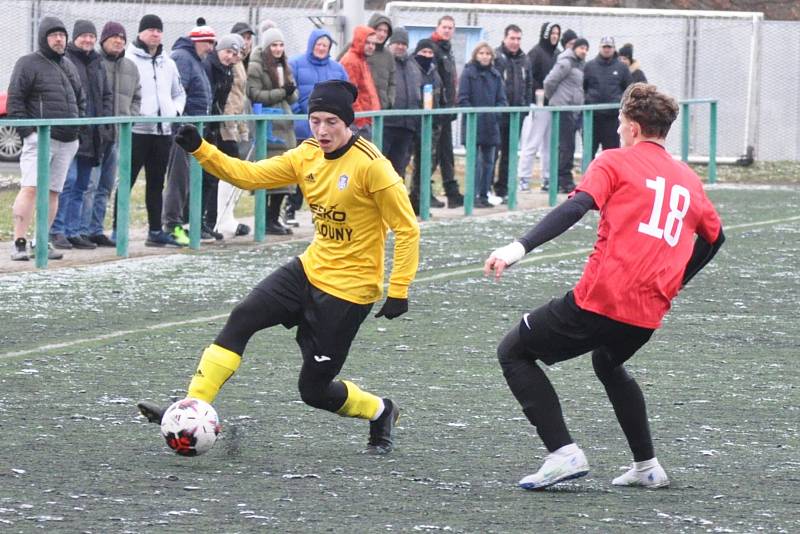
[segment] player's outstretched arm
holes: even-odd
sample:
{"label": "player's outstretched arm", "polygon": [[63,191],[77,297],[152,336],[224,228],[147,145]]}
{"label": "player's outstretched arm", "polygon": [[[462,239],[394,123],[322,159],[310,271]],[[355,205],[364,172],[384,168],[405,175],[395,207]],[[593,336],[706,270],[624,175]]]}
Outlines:
{"label": "player's outstretched arm", "polygon": [[221,180],[228,182],[242,189],[251,190],[266,188],[274,188],[297,183],[297,177],[288,155],[285,153],[279,156],[255,162],[246,161],[227,155],[210,143],[204,141],[196,127],[192,124],[184,124],[178,131],[175,138],[176,143],[196,158],[205,171]]}
{"label": "player's outstretched arm", "polygon": [[586,212],[595,207],[594,199],[587,193],[581,191],[554,209],[520,239],[493,252],[486,261],[484,265],[484,272],[487,277],[494,271],[495,279],[499,279],[506,268],[520,260],[523,256],[535,248],[557,237],[568,229],[584,216]]}

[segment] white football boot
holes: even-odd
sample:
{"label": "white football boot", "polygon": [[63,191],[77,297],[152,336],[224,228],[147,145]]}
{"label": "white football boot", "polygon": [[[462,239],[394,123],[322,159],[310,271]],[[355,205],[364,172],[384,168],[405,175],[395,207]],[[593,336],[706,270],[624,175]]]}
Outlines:
{"label": "white football boot", "polygon": [[631,468],[620,476],[613,479],[612,484],[616,486],[621,486],[642,487],[650,489],[654,489],[668,487],[670,482],[666,473],[655,457],[653,459],[642,462],[636,462],[632,463]]}
{"label": "white football boot", "polygon": [[563,447],[547,455],[541,468],[534,474],[526,476],[519,481],[519,486],[527,490],[539,490],[567,480],[578,478],[586,475],[589,471],[588,463],[583,452],[576,444],[572,443]]}

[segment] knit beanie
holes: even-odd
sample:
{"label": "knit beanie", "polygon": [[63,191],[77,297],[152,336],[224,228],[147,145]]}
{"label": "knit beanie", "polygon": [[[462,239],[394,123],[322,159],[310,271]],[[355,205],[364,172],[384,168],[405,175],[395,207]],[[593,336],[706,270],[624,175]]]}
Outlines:
{"label": "knit beanie", "polygon": [[214,42],[216,39],[215,31],[211,27],[207,25],[204,18],[201,17],[196,20],[197,25],[189,32],[188,37],[194,42]]}
{"label": "knit beanie", "polygon": [[633,61],[633,45],[629,43],[626,43],[619,49],[618,54],[625,57],[630,61]]}
{"label": "knit beanie", "polygon": [[573,46],[573,50],[578,47],[581,46],[586,46],[588,50],[589,46],[589,43],[587,39],[583,38],[579,38],[577,39],[576,39]]}
{"label": "knit beanie", "polygon": [[267,31],[268,29],[277,27],[277,24],[273,21],[269,19],[266,19],[258,24],[258,31],[259,35],[260,35]]}
{"label": "knit beanie", "polygon": [[577,39],[578,37],[577,33],[571,29],[567,29],[563,34],[561,40],[561,44],[563,48],[566,48],[567,43],[572,40]]}
{"label": "knit beanie", "polygon": [[414,54],[417,54],[421,50],[427,48],[435,51],[435,44],[433,40],[429,38],[423,38],[418,41],[415,47]]}
{"label": "knit beanie", "polygon": [[101,33],[100,42],[101,45],[106,40],[111,37],[115,36],[119,36],[123,38],[123,40],[127,41],[126,31],[123,25],[118,22],[112,21],[108,21],[104,26]]}
{"label": "knit beanie", "polygon": [[285,41],[283,33],[277,28],[273,27],[261,33],[259,40],[259,45],[264,49],[268,48],[271,44],[277,41]]}
{"label": "knit beanie", "polygon": [[139,24],[138,33],[148,29],[155,29],[163,31],[163,24],[161,19],[157,15],[151,14],[145,14],[140,20]]}
{"label": "knit beanie", "polygon": [[83,19],[79,19],[74,22],[72,36],[73,40],[79,36],[83,34],[91,34],[97,36],[97,32],[95,26],[91,21]]}
{"label": "knit beanie", "polygon": [[390,39],[390,44],[397,43],[408,45],[409,43],[409,35],[407,30],[403,27],[396,27],[393,31],[392,35]]}
{"label": "knit beanie", "polygon": [[222,37],[216,44],[216,50],[224,50],[228,49],[232,50],[237,53],[240,53],[244,47],[244,40],[241,35],[235,33],[231,33]]}
{"label": "knit beanie", "polygon": [[337,116],[348,126],[353,122],[354,118],[353,104],[358,95],[358,91],[356,87],[349,82],[340,80],[328,80],[315,85],[309,97],[308,104],[308,109],[309,115],[314,112],[319,111],[329,112]]}

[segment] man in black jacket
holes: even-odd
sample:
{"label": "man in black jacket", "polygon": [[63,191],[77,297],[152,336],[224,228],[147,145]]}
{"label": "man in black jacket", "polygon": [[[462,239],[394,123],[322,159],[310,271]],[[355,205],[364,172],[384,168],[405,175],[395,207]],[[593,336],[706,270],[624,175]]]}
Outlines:
{"label": "man in black jacket", "polygon": [[[521,46],[522,31],[519,26],[512,24],[505,28],[503,42],[495,51],[495,67],[500,73],[504,83],[509,106],[527,106],[532,102],[533,94],[533,84],[531,62],[529,57],[522,51]],[[495,195],[502,197],[505,204],[508,193],[508,182],[509,114],[500,114],[499,122],[501,142],[498,168],[496,180],[493,185]]]}
{"label": "man in black jacket", "polygon": [[[32,119],[78,118],[84,115],[85,101],[77,69],[64,55],[67,43],[67,32],[63,22],[54,17],[45,17],[39,22],[38,37],[39,50],[19,58],[12,72],[8,90],[7,118]],[[37,186],[37,155],[38,139],[35,127],[22,127],[17,129],[23,140],[23,149],[20,158],[21,186],[12,208],[14,242],[10,259],[17,261],[25,261],[29,258],[26,236],[34,215]],[[63,186],[69,166],[78,149],[78,127],[52,126],[50,132],[50,143],[49,224],[53,221],[58,205],[58,198]],[[64,256],[51,248],[48,243],[48,259],[60,259]]]}
{"label": "man in black jacket", "polygon": [[[549,142],[551,122],[551,116],[549,112],[540,111],[530,113],[525,117],[520,141],[521,152],[518,167],[519,184],[520,190],[525,191],[530,190],[529,181],[532,175],[537,151],[541,159],[542,190],[546,190],[549,182]],[[538,43],[527,53],[531,64],[534,101],[540,106],[545,103],[543,84],[544,80],[555,64],[559,53],[558,45],[561,34],[561,28],[557,23],[545,22],[541,27]],[[541,96],[537,99],[537,93]]]}
{"label": "man in black jacket", "polygon": [[[585,104],[619,103],[625,90],[631,82],[631,73],[627,66],[619,60],[615,47],[614,37],[607,36],[601,38],[600,51],[594,59],[587,62],[584,71]],[[593,115],[593,138],[591,154],[593,159],[599,146],[602,144],[603,150],[620,147],[620,140],[617,131],[619,126],[618,109],[595,111]]]}
{"label": "man in black jacket", "polygon": [[[81,216],[85,192],[89,185],[93,168],[99,166],[106,147],[113,139],[113,125],[94,125],[81,128],[79,139],[79,149],[69,168],[63,190],[60,195],[58,211],[50,230],[51,240],[55,248],[66,249],[95,249],[97,245],[80,234],[82,221]],[[113,112],[113,94],[109,85],[102,56],[94,50],[97,39],[96,28],[92,22],[80,19],[75,22],[73,30],[73,41],[67,45],[66,56],[74,64],[77,69],[86,98],[86,116],[91,117],[111,116]]]}

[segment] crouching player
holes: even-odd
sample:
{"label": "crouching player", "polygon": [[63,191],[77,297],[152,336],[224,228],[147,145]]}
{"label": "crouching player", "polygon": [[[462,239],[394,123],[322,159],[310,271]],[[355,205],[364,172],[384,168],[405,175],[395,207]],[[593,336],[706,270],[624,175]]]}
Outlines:
{"label": "crouching player", "polygon": [[624,363],[650,339],[680,289],[714,256],[724,240],[719,216],[704,192],[700,179],[688,166],[674,160],[664,148],[666,136],[679,111],[675,99],[657,91],[655,86],[638,83],[629,87],[622,98],[620,116],[621,149],[604,150],[591,164],[575,193],[520,239],[493,252],[485,262],[484,273],[500,278],[504,270],[536,247],[562,234],[592,208],[600,211],[597,239],[583,274],[573,290],[524,315],[499,344],[498,357],[508,385],[549,452],[540,471],[520,479],[520,486],[531,491],[585,475],[590,470],[583,451],[574,443],[566,427],[557,395],[537,359],[549,366],[591,351],[594,371],[604,387],[633,454],[633,463],[629,471],[613,480],[613,485],[653,487],[667,487],[669,479],[655,456],[643,394],[636,381],[626,371]]}
{"label": "crouching player", "polygon": [[[375,317],[397,318],[408,310],[408,290],[418,266],[419,229],[402,180],[376,147],[348,129],[354,118],[353,105],[358,90],[349,82],[332,81],[316,84],[309,98],[309,120],[313,137],[284,154],[254,163],[229,157],[202,139],[193,125],[182,126],[175,141],[192,154],[207,172],[243,189],[273,188],[297,183],[314,214],[315,237],[303,254],[266,276],[234,310],[212,344],[204,350],[186,396],[213,402],[220,388],[238,368],[248,340],[258,331],[280,324],[287,328],[297,326],[296,339],[303,357],[298,383],[301,399],[311,406],[345,416],[370,420],[370,433],[366,452],[382,455],[393,450],[393,429],[401,411],[394,401],[368,393],[350,381],[336,379],[346,359],[351,343],[363,321],[383,292],[385,244],[388,228],[395,233],[394,259],[386,301]],[[152,422],[159,423],[165,408],[143,400],[138,409]]]}

